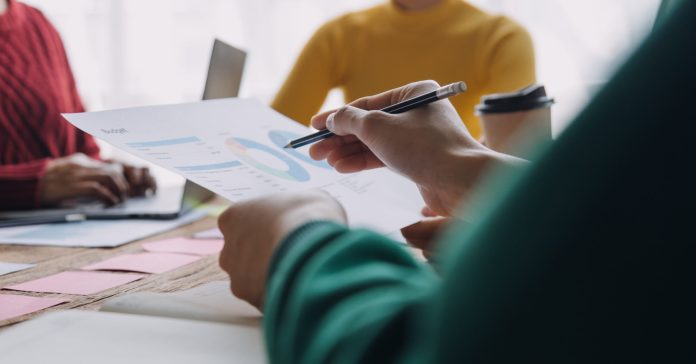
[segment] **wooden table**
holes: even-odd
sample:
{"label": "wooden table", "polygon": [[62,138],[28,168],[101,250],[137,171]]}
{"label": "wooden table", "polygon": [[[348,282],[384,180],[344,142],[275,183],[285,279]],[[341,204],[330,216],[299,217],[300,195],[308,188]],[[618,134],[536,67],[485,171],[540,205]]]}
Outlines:
{"label": "wooden table", "polygon": [[[0,277],[0,287],[23,282],[61,272],[76,269],[127,252],[139,252],[143,251],[140,243],[182,236],[189,237],[196,232],[216,227],[216,218],[211,216],[174,230],[114,248],[75,248],[9,245],[0,245],[0,261],[36,264],[33,268],[5,275]],[[227,275],[218,267],[218,255],[213,255],[199,260],[193,263],[162,274],[151,274],[140,280],[87,296],[79,295],[6,291],[1,292],[21,295],[63,298],[69,302],[41,311],[7,320],[0,321],[0,331],[16,323],[31,319],[37,315],[54,310],[76,309],[97,310],[105,299],[130,293],[143,291],[158,292],[170,292],[188,289],[207,282],[226,279]]]}

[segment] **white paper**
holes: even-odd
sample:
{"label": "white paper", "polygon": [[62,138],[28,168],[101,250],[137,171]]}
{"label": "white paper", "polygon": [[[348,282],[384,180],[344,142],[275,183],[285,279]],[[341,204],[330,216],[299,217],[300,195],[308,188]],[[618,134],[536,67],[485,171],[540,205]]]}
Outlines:
{"label": "white paper", "polygon": [[37,245],[72,247],[114,247],[173,229],[200,219],[206,216],[205,212],[197,211],[192,211],[172,220],[148,220],[144,219],[114,220],[90,220],[78,222],[49,224],[33,225],[16,227],[0,228],[0,244]]}
{"label": "white paper", "polygon": [[196,239],[220,239],[224,238],[221,231],[217,228],[213,228],[211,229],[197,232],[193,234],[193,238]]}
{"label": "white paper", "polygon": [[33,264],[9,263],[5,262],[4,262],[0,262],[0,276],[11,273],[19,271],[30,268],[34,266]]}
{"label": "white paper", "polygon": [[114,364],[131,363],[163,364],[218,363],[265,363],[265,357],[260,329],[253,327],[157,317],[76,310],[49,313],[6,330],[0,333],[0,363],[40,363],[63,364],[88,363]]}
{"label": "white paper", "polygon": [[120,296],[107,300],[101,307],[101,311],[157,316],[226,323],[260,327],[261,313],[249,304],[232,295],[229,281],[217,281],[201,285],[192,289],[178,292],[164,293],[141,292]]}
{"label": "white paper", "polygon": [[232,201],[250,198],[276,192],[304,190],[317,187],[324,188],[342,203],[352,226],[365,226],[384,232],[391,232],[418,220],[423,203],[416,187],[412,182],[385,169],[381,169],[348,175],[340,175],[324,162],[313,161],[306,153],[306,147],[299,150],[282,148],[290,140],[309,133],[309,129],[289,119],[256,101],[240,99],[223,99],[184,104],[144,107],[78,114],[65,114],[66,119],[80,129],[117,147],[183,176]]}

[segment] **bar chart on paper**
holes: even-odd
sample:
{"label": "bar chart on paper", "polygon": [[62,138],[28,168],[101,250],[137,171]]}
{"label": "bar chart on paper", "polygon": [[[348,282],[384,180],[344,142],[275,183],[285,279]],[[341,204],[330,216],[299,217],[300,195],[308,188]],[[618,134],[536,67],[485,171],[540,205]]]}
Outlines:
{"label": "bar chart on paper", "polygon": [[208,136],[205,140],[197,136],[190,136],[167,139],[126,143],[129,147],[162,164],[170,164],[169,168],[200,184],[215,187],[217,192],[231,198],[243,198],[262,193],[288,191],[296,187],[305,188],[324,185],[336,179],[332,174],[330,166],[324,162],[315,161],[302,152],[281,148],[290,140],[300,134],[281,130],[270,130],[267,134],[267,142],[234,136],[231,132],[220,132],[212,137]]}
{"label": "bar chart on paper", "polygon": [[66,118],[78,127],[118,147],[166,168],[212,190],[232,201],[271,193],[313,188],[327,185],[341,178],[328,164],[311,159],[305,151],[289,150],[282,147],[289,141],[308,132],[307,128],[290,120],[254,100],[226,99],[186,104],[124,109],[92,113],[67,114]]}
{"label": "bar chart on paper", "polygon": [[223,99],[186,104],[157,106],[65,115],[66,119],[79,128],[117,147],[183,176],[232,201],[280,192],[322,188],[339,200],[345,208],[351,222],[366,226],[380,220],[380,230],[396,229],[418,220],[422,203],[415,185],[388,171],[372,171],[349,175],[339,174],[325,162],[312,160],[304,149],[283,149],[289,141],[308,133],[308,129],[254,100],[234,99]]}

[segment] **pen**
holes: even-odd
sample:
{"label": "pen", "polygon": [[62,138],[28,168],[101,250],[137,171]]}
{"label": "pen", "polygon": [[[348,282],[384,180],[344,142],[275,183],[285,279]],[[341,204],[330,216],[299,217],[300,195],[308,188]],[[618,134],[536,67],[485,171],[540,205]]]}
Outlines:
{"label": "pen", "polygon": [[[397,114],[405,112],[417,107],[423,106],[433,102],[459,94],[465,92],[467,88],[465,82],[459,81],[439,88],[433,91],[401,102],[379,110],[391,114]],[[309,135],[291,141],[283,148],[296,148],[313,143],[317,141],[325,139],[334,135],[330,130],[324,129]]]}
{"label": "pen", "polygon": [[64,214],[52,216],[30,217],[10,219],[0,219],[0,227],[10,227],[31,225],[53,223],[63,223],[84,221],[87,217],[83,214],[77,213],[72,213],[70,214]]}

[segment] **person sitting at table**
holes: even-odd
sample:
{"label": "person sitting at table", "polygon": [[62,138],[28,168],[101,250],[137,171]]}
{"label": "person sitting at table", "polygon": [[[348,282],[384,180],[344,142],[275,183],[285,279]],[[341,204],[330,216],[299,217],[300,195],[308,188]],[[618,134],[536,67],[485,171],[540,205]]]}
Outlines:
{"label": "person sitting at table", "polygon": [[298,122],[308,124],[311,116],[318,112],[331,88],[341,88],[346,102],[419,80],[432,79],[442,84],[465,80],[469,90],[452,101],[460,117],[474,137],[479,138],[482,133],[478,119],[474,115],[474,107],[483,95],[516,90],[535,82],[535,61],[532,40],[524,28],[505,16],[491,15],[463,0],[392,0],[371,8],[346,14],[325,24],[317,30],[305,46],[284,83],[272,102],[271,107]]}
{"label": "person sitting at table", "polygon": [[[694,275],[693,212],[696,201],[692,140],[696,132],[696,114],[691,106],[696,82],[696,42],[689,41],[696,32],[696,2],[683,0],[668,22],[655,32],[556,141],[543,149],[533,164],[487,149],[467,132],[451,104],[444,100],[398,115],[361,109],[377,109],[436,88],[434,82],[422,82],[356,101],[353,105],[315,117],[311,124],[318,129],[328,128],[337,135],[312,146],[312,157],[328,160],[337,170],[348,172],[386,166],[414,180],[432,211],[457,216],[456,205],[468,199],[475,184],[490,189],[475,197],[487,203],[470,224],[455,223],[439,238],[433,270],[391,239],[367,230],[346,228],[346,215],[338,202],[321,191],[269,196],[232,205],[218,220],[226,242],[219,263],[230,276],[232,293],[261,308],[268,359],[274,363],[529,363],[693,362],[693,308],[696,302],[690,290]],[[489,169],[498,168],[494,184],[474,183]],[[673,130],[668,141],[655,140],[669,123]]]}
{"label": "person sitting at table", "polygon": [[99,156],[99,148],[92,137],[76,129],[64,120],[60,114],[64,112],[80,112],[84,110],[60,37],[55,29],[39,10],[14,0],[0,0],[0,209],[20,209],[59,205],[63,201],[81,197],[90,197],[102,200],[108,204],[116,204],[130,195],[140,195],[155,189],[155,182],[147,168],[134,167],[126,164],[101,160]]}

